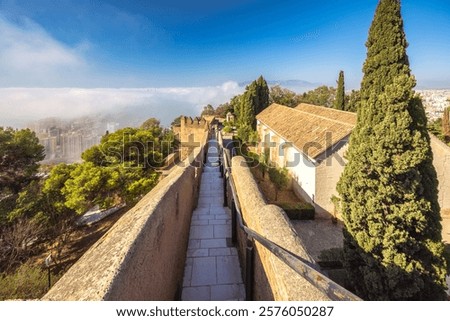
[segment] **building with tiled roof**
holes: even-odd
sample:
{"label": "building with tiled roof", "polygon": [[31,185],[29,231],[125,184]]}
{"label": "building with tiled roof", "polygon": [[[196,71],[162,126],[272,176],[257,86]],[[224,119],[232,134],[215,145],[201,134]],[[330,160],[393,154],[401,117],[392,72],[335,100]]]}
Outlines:
{"label": "building with tiled roof", "polygon": [[[349,112],[303,103],[294,108],[273,104],[257,115],[257,129],[261,142],[259,149],[260,154],[264,152],[269,156],[270,161],[280,167],[286,167],[292,178],[292,187],[296,194],[314,205],[316,209],[316,215],[320,217],[327,217],[331,214],[336,216],[336,209],[331,199],[333,195],[337,195],[336,186],[346,163],[344,155],[348,148],[348,143],[351,132],[356,124],[356,114]],[[437,172],[440,183],[439,190],[439,201],[444,214],[450,207],[450,153],[450,149],[432,136],[431,145],[434,156],[433,162]]]}

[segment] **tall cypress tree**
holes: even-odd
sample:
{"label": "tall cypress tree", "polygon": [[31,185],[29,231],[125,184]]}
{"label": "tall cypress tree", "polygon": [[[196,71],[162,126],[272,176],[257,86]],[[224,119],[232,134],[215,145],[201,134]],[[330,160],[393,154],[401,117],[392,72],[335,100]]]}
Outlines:
{"label": "tall cypress tree", "polygon": [[440,210],[437,198],[437,178],[432,162],[432,156],[424,109],[420,99],[414,93],[415,80],[411,73],[406,52],[407,45],[399,0],[380,0],[369,33],[367,44],[367,58],[363,67],[364,75],[361,88],[361,104],[359,108],[357,125],[352,133],[347,157],[348,162],[337,186],[341,199],[342,215],[345,223],[344,234],[345,265],[357,293],[365,299],[374,300],[416,300],[445,299],[445,265],[441,233]]}
{"label": "tall cypress tree", "polygon": [[264,78],[261,76],[246,87],[246,91],[242,95],[239,101],[238,126],[239,126],[238,135],[244,141],[248,141],[252,132],[256,129],[256,115],[269,106],[269,89],[267,83]]}
{"label": "tall cypress tree", "polygon": [[334,105],[335,109],[341,110],[345,110],[345,93],[344,76],[344,72],[342,71],[340,71],[338,80],[338,84],[336,97]]}
{"label": "tall cypress tree", "polygon": [[[254,103],[253,104],[255,108],[254,110],[255,112],[255,116],[269,106],[269,103],[270,91],[266,81],[263,77],[264,76],[260,76],[255,82],[255,95],[253,99]],[[256,122],[253,127],[256,128]]]}

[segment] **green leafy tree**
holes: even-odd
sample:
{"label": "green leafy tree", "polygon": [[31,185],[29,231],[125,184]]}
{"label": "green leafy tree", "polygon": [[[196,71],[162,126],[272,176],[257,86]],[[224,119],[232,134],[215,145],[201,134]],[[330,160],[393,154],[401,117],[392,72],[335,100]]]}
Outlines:
{"label": "green leafy tree", "polygon": [[346,104],[346,111],[355,112],[357,112],[361,97],[360,96],[360,91],[358,90],[351,90],[353,91],[349,94],[351,95],[346,96],[347,103]]}
{"label": "green leafy tree", "polygon": [[280,87],[281,86],[277,85],[270,88],[270,100],[271,102],[290,107],[295,107],[300,103],[301,99],[301,97],[294,92],[288,89]]}
{"label": "green leafy tree", "polygon": [[215,115],[222,118],[225,118],[228,112],[232,111],[232,106],[229,104],[231,103],[226,103],[219,105],[215,110]]}
{"label": "green leafy tree", "polygon": [[407,43],[403,27],[399,0],[380,0],[369,33],[366,45],[368,49],[361,89],[361,104],[358,110],[358,122],[352,133],[348,153],[348,161],[337,187],[341,200],[341,208],[344,221],[344,245],[345,265],[358,295],[370,300],[445,300],[445,275],[446,271],[441,236],[440,210],[437,197],[437,178],[432,162],[432,157],[425,113],[421,101],[414,93],[415,80],[411,73],[406,52]]}
{"label": "green leafy tree", "polygon": [[176,127],[181,125],[181,119],[183,116],[181,115],[177,117],[172,121],[171,125],[172,127]]}
{"label": "green leafy tree", "polygon": [[62,189],[62,193],[65,198],[64,205],[81,215],[95,205],[103,209],[123,203],[132,204],[151,190],[157,184],[159,175],[155,172],[146,172],[144,168],[135,166],[131,163],[108,167],[101,167],[89,162],[85,162],[76,166],[70,173],[70,177],[66,180]]}
{"label": "green leafy tree", "polygon": [[16,205],[14,209],[9,213],[8,217],[10,221],[13,221],[20,218],[23,219],[30,219],[36,216],[40,216],[44,215],[45,208],[45,204],[42,195],[41,186],[41,182],[37,181],[33,181],[21,190],[16,201]]}
{"label": "green leafy tree", "polygon": [[270,180],[275,186],[275,201],[279,200],[278,199],[278,194],[280,190],[286,188],[289,182],[289,178],[287,169],[285,168],[270,167],[268,171]]}
{"label": "green leafy tree", "polygon": [[300,99],[302,103],[307,103],[319,106],[333,107],[334,102],[336,95],[336,89],[332,87],[321,86],[313,90],[307,92],[302,95]]}
{"label": "green leafy tree", "polygon": [[336,96],[334,104],[334,108],[340,110],[345,110],[345,91],[344,76],[344,72],[340,70],[338,81],[337,83],[338,85],[336,93]]}
{"label": "green leafy tree", "polygon": [[215,111],[214,107],[211,105],[210,104],[206,105],[203,109],[202,114],[201,112],[201,116],[212,116],[216,114]]}
{"label": "green leafy tree", "polygon": [[265,178],[265,175],[269,168],[270,168],[269,163],[270,162],[269,159],[270,156],[268,151],[265,151],[259,155],[259,163],[258,165],[261,171],[262,177]]}
{"label": "green leafy tree", "polygon": [[53,167],[50,172],[48,177],[43,184],[42,193],[46,203],[48,204],[47,209],[48,209],[47,214],[52,224],[56,224],[60,218],[64,216],[73,214],[73,211],[69,211],[68,207],[65,204],[66,201],[65,196],[62,192],[65,186],[66,181],[71,177],[71,172],[79,165],[75,164],[66,164],[62,163]]}
{"label": "green leafy tree", "polygon": [[146,130],[151,132],[154,137],[159,137],[161,136],[163,132],[163,128],[161,127],[160,122],[158,119],[154,118],[148,118],[140,127],[140,129]]}
{"label": "green leafy tree", "polygon": [[65,183],[62,192],[66,200],[64,205],[80,214],[85,212],[96,204],[105,207],[113,205],[113,195],[109,195],[112,188],[109,175],[110,173],[106,168],[97,166],[90,162],[83,162],[82,164],[78,164],[70,174],[70,178]]}
{"label": "green leafy tree", "polygon": [[149,118],[139,127],[142,129],[147,130],[151,130],[155,128],[160,128],[160,122],[158,119],[154,118]]}
{"label": "green leafy tree", "polygon": [[439,139],[444,140],[443,137],[442,132],[442,118],[439,118],[433,121],[428,121],[428,124],[427,124],[429,132],[433,134],[439,138]]}
{"label": "green leafy tree", "polygon": [[91,162],[98,166],[112,166],[126,163],[132,166],[141,167],[149,171],[156,167],[160,166],[165,155],[162,146],[161,141],[164,137],[155,137],[153,131],[134,128],[125,128],[104,136],[101,141],[100,145],[92,147],[82,154],[82,159],[87,162]]}
{"label": "green leafy tree", "polygon": [[0,127],[0,193],[9,191],[13,193],[17,193],[34,179],[37,173],[39,166],[39,162],[44,159],[45,155],[43,146],[39,144],[39,141],[34,132],[30,131],[29,129],[17,130],[10,128],[6,128]]}

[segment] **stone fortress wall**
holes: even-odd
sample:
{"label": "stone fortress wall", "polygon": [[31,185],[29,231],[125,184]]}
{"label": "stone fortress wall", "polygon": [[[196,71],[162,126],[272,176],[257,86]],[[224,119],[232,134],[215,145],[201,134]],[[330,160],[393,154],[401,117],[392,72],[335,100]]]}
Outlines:
{"label": "stone fortress wall", "polygon": [[178,298],[182,283],[192,210],[196,207],[203,162],[204,150],[207,146],[207,136],[205,132],[199,143],[203,147],[197,147],[193,152],[192,162],[188,159],[174,167],[168,176],[164,179],[133,208],[124,215],[106,234],[87,251],[51,289],[42,300],[88,300],[92,301],[103,300],[174,300]]}
{"label": "stone fortress wall", "polygon": [[[244,221],[249,228],[304,259],[314,265],[314,261],[305,248],[283,210],[275,205],[267,205],[249,168],[241,156],[232,158],[232,175],[235,182]],[[254,300],[308,301],[323,300],[330,300],[327,296],[281,261],[273,254],[256,241],[254,280]],[[239,236],[240,244],[241,262],[245,262],[242,257],[245,247],[245,239],[241,232]]]}
{"label": "stone fortress wall", "polygon": [[210,121],[209,121],[202,117],[202,118],[197,117],[193,119],[190,117],[182,116],[180,120],[180,126],[175,126],[172,128],[181,143],[180,150],[180,159],[183,160],[187,158],[192,152],[193,148],[199,145],[204,135],[205,131],[209,131],[210,127]]}

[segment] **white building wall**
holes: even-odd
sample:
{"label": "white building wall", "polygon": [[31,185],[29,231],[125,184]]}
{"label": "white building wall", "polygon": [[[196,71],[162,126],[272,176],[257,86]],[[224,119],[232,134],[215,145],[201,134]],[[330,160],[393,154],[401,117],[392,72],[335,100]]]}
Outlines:
{"label": "white building wall", "polygon": [[289,147],[284,148],[285,160],[284,164],[293,178],[293,188],[296,193],[307,201],[312,202],[315,198],[316,172],[316,168],[314,164],[302,153],[288,143],[285,144]]}
{"label": "white building wall", "polygon": [[332,215],[339,219],[341,218],[339,213],[335,210],[335,205],[332,201],[332,196],[339,196],[339,194],[336,190],[336,186],[343,172],[346,162],[344,156],[348,149],[348,143],[345,143],[341,148],[320,163],[316,168],[316,199],[315,197],[316,216],[326,218]]}
{"label": "white building wall", "polygon": [[[262,124],[258,123],[260,132],[260,135],[268,135],[270,136],[270,143],[276,143],[275,146],[270,147],[270,160],[280,167],[286,167],[288,170],[292,178],[292,186],[294,191],[302,198],[309,202],[313,202],[315,197],[316,181],[315,183],[316,173],[315,164],[306,156],[295,148],[290,142],[287,142],[270,129]],[[264,143],[264,136],[260,137]],[[262,146],[262,151],[265,149]]]}

